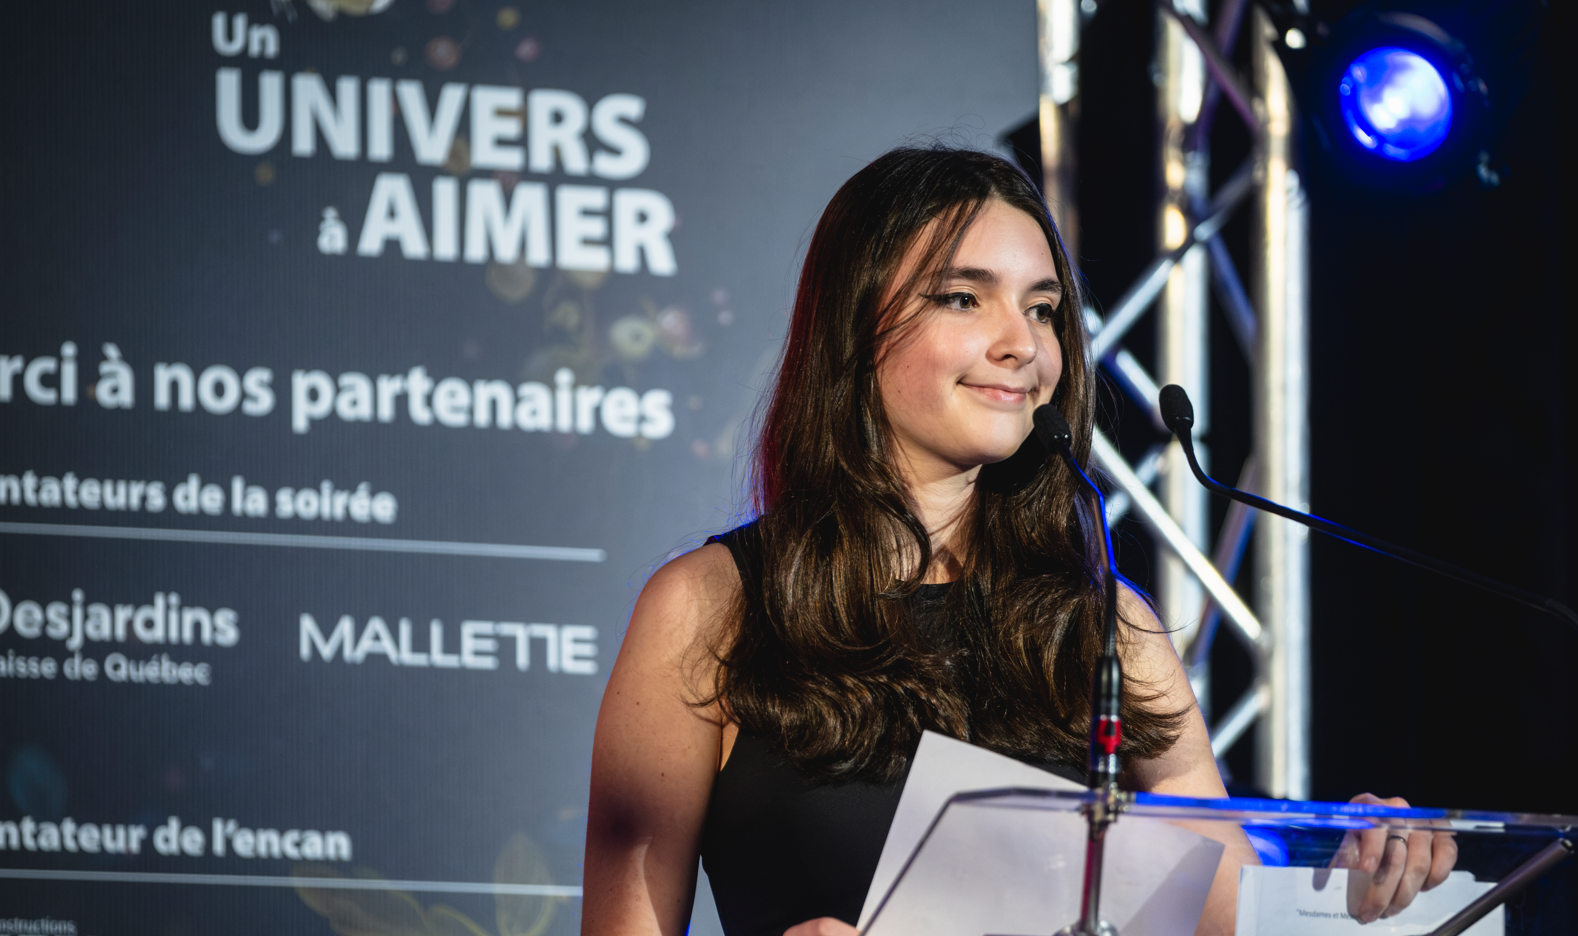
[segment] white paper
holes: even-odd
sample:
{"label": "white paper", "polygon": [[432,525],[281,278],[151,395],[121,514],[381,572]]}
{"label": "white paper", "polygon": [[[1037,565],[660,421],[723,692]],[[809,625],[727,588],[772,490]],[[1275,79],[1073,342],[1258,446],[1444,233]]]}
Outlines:
{"label": "white paper", "polygon": [[[1362,925],[1352,914],[1369,884],[1370,873],[1343,869],[1331,870],[1303,867],[1269,867],[1247,866],[1241,869],[1236,936],[1417,936],[1431,932],[1494,884],[1476,881],[1470,872],[1455,871],[1437,888],[1419,893],[1411,905],[1395,916]],[[1504,910],[1498,908],[1467,930],[1465,936],[1504,936]]]}
{"label": "white paper", "polygon": [[864,931],[875,909],[948,799],[961,791],[1009,787],[1029,787],[1082,792],[1082,785],[1003,755],[927,730],[921,740],[860,915],[858,927]]}
{"label": "white paper", "polygon": [[[1086,834],[1084,817],[1077,812],[954,806],[933,830],[921,857],[913,862],[874,924],[872,917],[947,801],[958,792],[1009,787],[1081,791],[1084,787],[1019,761],[929,731],[922,738],[861,915],[860,928],[878,936],[970,936],[1047,933],[1075,920],[1079,911]],[[1125,816],[1108,832],[1101,915],[1126,936],[1192,936],[1223,849],[1220,843],[1165,821]]]}

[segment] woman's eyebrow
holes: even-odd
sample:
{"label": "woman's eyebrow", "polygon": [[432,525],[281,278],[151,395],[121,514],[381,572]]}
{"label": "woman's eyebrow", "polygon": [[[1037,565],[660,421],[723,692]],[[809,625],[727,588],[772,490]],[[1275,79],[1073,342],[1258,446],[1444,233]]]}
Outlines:
{"label": "woman's eyebrow", "polygon": [[[999,282],[999,276],[992,270],[976,267],[953,267],[943,271],[942,280],[947,281],[963,281],[976,283],[985,286],[996,286]],[[1029,286],[1028,292],[1052,292],[1061,293],[1063,289],[1062,285],[1056,277],[1049,277],[1037,281]]]}
{"label": "woman's eyebrow", "polygon": [[984,268],[974,267],[957,267],[944,270],[942,280],[961,280],[978,283],[984,285],[996,285],[999,279],[995,272]]}

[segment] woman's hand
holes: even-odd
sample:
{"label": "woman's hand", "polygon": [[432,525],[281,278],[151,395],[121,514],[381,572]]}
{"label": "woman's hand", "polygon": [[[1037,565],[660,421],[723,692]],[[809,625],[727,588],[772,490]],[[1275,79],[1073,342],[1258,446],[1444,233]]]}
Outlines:
{"label": "woman's hand", "polygon": [[[1370,885],[1355,905],[1350,891],[1350,910],[1363,924],[1393,916],[1408,906],[1421,890],[1429,890],[1446,880],[1457,859],[1457,846],[1452,833],[1421,830],[1398,830],[1385,827],[1347,833],[1330,866],[1371,873]],[[1349,802],[1405,808],[1410,804],[1402,797],[1383,799],[1364,792]]]}
{"label": "woman's hand", "polygon": [[830,917],[823,917],[804,922],[786,930],[784,936],[858,936],[859,931],[854,927],[838,919]]}

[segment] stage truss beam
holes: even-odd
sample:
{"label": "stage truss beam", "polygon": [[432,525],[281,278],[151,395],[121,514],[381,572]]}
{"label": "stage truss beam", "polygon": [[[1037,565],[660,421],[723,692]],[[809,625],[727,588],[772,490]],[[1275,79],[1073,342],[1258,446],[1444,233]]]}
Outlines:
{"label": "stage truss beam", "polygon": [[[1206,293],[1213,294],[1255,375],[1254,446],[1238,485],[1307,510],[1309,452],[1307,434],[1307,201],[1294,157],[1294,113],[1288,83],[1273,50],[1270,20],[1243,0],[1225,0],[1213,33],[1207,31],[1201,1],[1158,2],[1162,191],[1158,256],[1112,306],[1107,317],[1085,310],[1095,360],[1159,427],[1158,380],[1120,342],[1152,307],[1157,307],[1160,382],[1182,383],[1198,402],[1196,432],[1208,432]],[[1175,445],[1153,448],[1134,466],[1098,431],[1095,456],[1117,488],[1109,502],[1110,521],[1134,509],[1189,585],[1163,575],[1162,598],[1173,593],[1168,622],[1198,698],[1209,709],[1211,649],[1224,616],[1255,662],[1251,687],[1212,727],[1213,751],[1219,758],[1253,729],[1257,736],[1257,784],[1274,796],[1309,797],[1309,571],[1307,531],[1274,517],[1258,518],[1236,503],[1230,508],[1211,557],[1205,557],[1199,519],[1204,491],[1194,487]],[[1038,0],[1043,177],[1049,204],[1074,257],[1079,239],[1075,153],[1080,27],[1098,8],[1088,0]],[[1214,194],[1204,187],[1211,122],[1223,93],[1254,139],[1253,156]],[[1234,211],[1247,202],[1254,206],[1250,289],[1246,289],[1218,233]],[[1259,581],[1254,589],[1258,615],[1231,588],[1253,537]],[[1252,69],[1248,82],[1233,69],[1230,54],[1247,13]]]}

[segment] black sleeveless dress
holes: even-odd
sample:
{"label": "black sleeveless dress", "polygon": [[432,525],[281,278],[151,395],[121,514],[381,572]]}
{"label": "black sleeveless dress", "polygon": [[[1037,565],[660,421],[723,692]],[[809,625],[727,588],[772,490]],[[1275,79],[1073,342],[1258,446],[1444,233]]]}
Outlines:
{"label": "black sleeveless dress", "polygon": [[[788,928],[812,918],[831,916],[855,926],[899,801],[908,771],[888,783],[857,781],[830,783],[811,778],[793,766],[765,738],[740,730],[727,762],[716,777],[707,812],[701,846],[702,863],[710,879],[720,919],[727,936],[780,936]],[[751,525],[711,538],[729,547],[746,588],[754,587],[760,567]],[[917,622],[924,633],[936,625],[949,585],[925,585],[914,599]],[[1037,764],[1070,779],[1085,783],[1083,772],[1062,764]]]}

